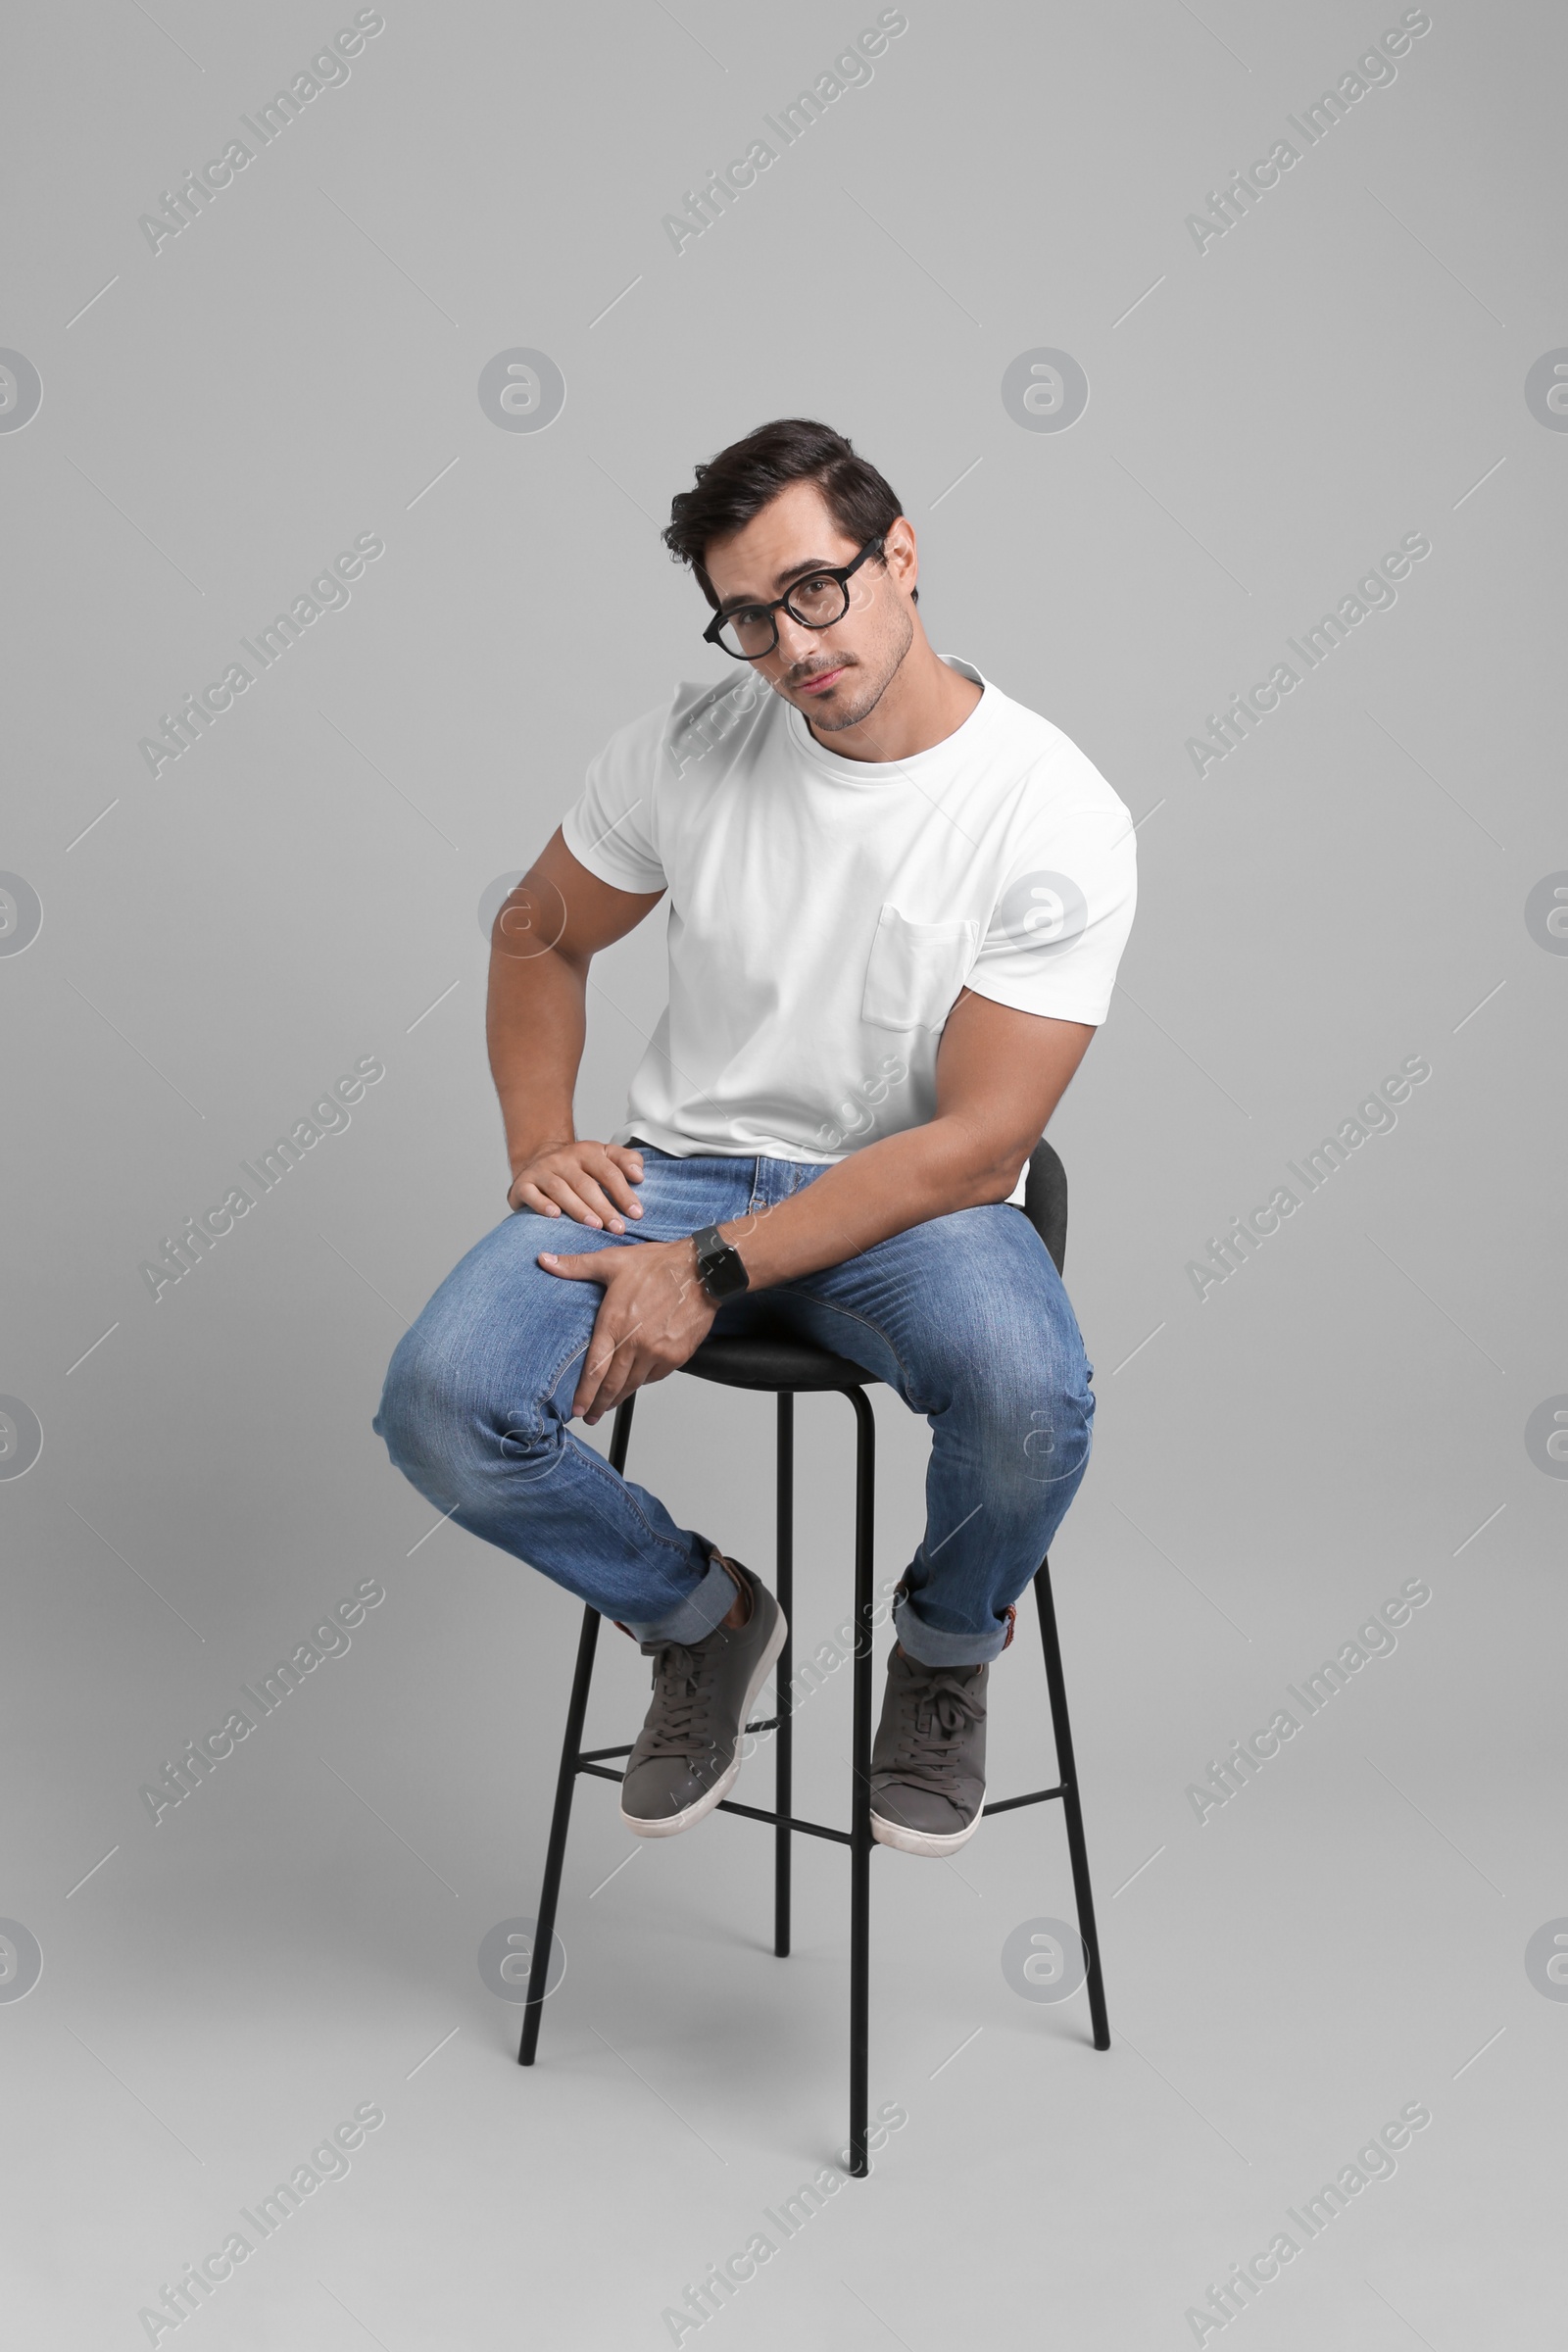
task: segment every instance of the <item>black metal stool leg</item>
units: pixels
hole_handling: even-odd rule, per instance
[[[601,1617],[591,1606],[585,1608],[563,1745],[532,1954],[518,2058],[519,2065],[532,2065],[535,2056],[579,1753]]]
[[[1080,1932],[1086,1948],[1088,1991],[1095,2048],[1108,2050],[1110,2040],[1082,1814],[1048,1559],[1043,1560],[1034,1580],[1058,1769]]]
[[[777,1494],[775,1595],[786,1624],[785,1640],[776,1664],[777,1724],[775,1761],[775,1955],[788,1956],[791,1945],[791,1844],[793,1723],[791,1709],[793,1592],[794,1395],[781,1391],[777,1397]]]
[[[872,1565],[874,1535],[875,1422],[871,1404],[858,1387],[847,1392],[857,1415],[855,1610],[856,1635],[853,1693],[853,1774],[851,1835],[850,2163],[851,2177],[863,2178],[868,2174],[868,1999],[870,1812],[870,1762],[872,1740]]]
[[[565,1726],[532,1953],[518,2058],[519,2065],[531,2065],[535,2058],[576,1776],[601,1617],[590,1605],[585,1610]],[[615,1472],[623,1473],[635,1397],[628,1396],[615,1410],[609,1459]]]

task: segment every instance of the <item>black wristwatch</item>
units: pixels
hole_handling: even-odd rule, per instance
[[[694,1234],[698,1278],[709,1299],[715,1304],[749,1288],[749,1274],[737,1250],[723,1238],[715,1224]]]

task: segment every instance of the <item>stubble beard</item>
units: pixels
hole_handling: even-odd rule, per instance
[[[833,708],[804,710],[803,714],[814,732],[823,735],[846,730],[861,723],[871,714],[898,673],[913,640],[913,619],[905,612],[903,639],[874,678],[851,685],[850,700],[842,703],[835,700]],[[836,699],[844,690],[841,686],[830,690]]]

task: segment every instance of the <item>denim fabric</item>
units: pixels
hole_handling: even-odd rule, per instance
[[[575,1383],[603,1291],[547,1274],[535,1261],[540,1249],[578,1253],[668,1240],[773,1205],[825,1174],[825,1164],[752,1157],[678,1157],[644,1148],[643,1214],[622,1237],[526,1211],[510,1215],[466,1254],[396,1348],[373,1424],[395,1464],[440,1512],[538,1569],[641,1639],[698,1640],[721,1620],[735,1593],[707,1535],[676,1525],[653,1492],[618,1474],[568,1423]],[[738,1333],[760,1324],[808,1338],[875,1371],[932,1429],[925,1534],[903,1577],[893,1615],[906,1651],[928,1664],[967,1664],[996,1656],[1010,1638],[1010,1606],[1037,1569],[1087,1467],[1096,1399],[1077,1321],[1051,1257],[1018,1208],[1004,1203],[965,1209],[911,1228],[836,1266],[724,1303],[713,1329]]]

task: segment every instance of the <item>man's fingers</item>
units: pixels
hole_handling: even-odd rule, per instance
[[[566,1279],[585,1280],[607,1285],[609,1277],[604,1262],[607,1253],[559,1253],[543,1251],[537,1253],[537,1259],[551,1274]]]
[[[640,1217],[644,1212],[631,1187],[643,1180],[642,1154],[626,1148],[585,1144],[554,1148],[514,1177],[509,1196],[515,1205],[549,1215],[564,1214],[579,1222],[623,1233],[622,1216]]]
[[[627,1375],[629,1370],[612,1351],[596,1363],[591,1355],[585,1363],[579,1384],[579,1394],[573,1402],[573,1410],[591,1427],[619,1402],[623,1395],[638,1384]]]
[[[641,1382],[643,1376],[634,1340],[641,1324],[634,1324],[627,1333],[617,1334],[602,1306],[574,1395],[573,1409],[592,1425]]]
[[[573,1404],[590,1426],[614,1408],[626,1396],[639,1389],[669,1377],[680,1365],[633,1345],[636,1328],[615,1346],[587,1404]],[[586,1387],[588,1372],[586,1363],[579,1389]]]
[[[574,1220],[617,1233],[625,1231],[621,1212],[641,1214],[641,1206],[636,1201],[623,1175],[606,1155],[597,1174],[581,1163],[569,1169],[543,1173],[535,1181],[539,1189]]]
[[[592,1347],[579,1377],[578,1390],[573,1401],[573,1411],[591,1425],[614,1402],[618,1392],[615,1376],[615,1359],[612,1348],[596,1353]]]
[[[605,1228],[616,1234],[625,1232],[624,1221],[614,1196],[616,1192],[625,1190],[623,1181],[607,1165],[605,1187],[584,1169],[574,1176],[573,1183],[577,1196],[598,1218]]]
[[[573,1415],[586,1415],[593,1403],[602,1383],[612,1362],[614,1349],[612,1337],[606,1324],[605,1310],[608,1299],[602,1302],[591,1333],[583,1363],[575,1386],[571,1410]],[[569,1266],[579,1261],[557,1261]]]
[[[632,1217],[642,1216],[642,1205],[631,1189],[633,1185],[642,1181],[644,1171],[641,1154],[624,1147],[608,1147],[606,1154],[608,1169],[604,1180],[606,1189],[621,1210]]]
[[[605,1218],[584,1200],[574,1186],[581,1178],[568,1179],[560,1173],[549,1173],[537,1180],[537,1187],[545,1197],[574,1221],[602,1230]]]
[[[618,1211],[626,1215],[641,1216],[642,1207],[625,1176],[615,1163],[607,1159],[601,1180],[604,1192]]]

